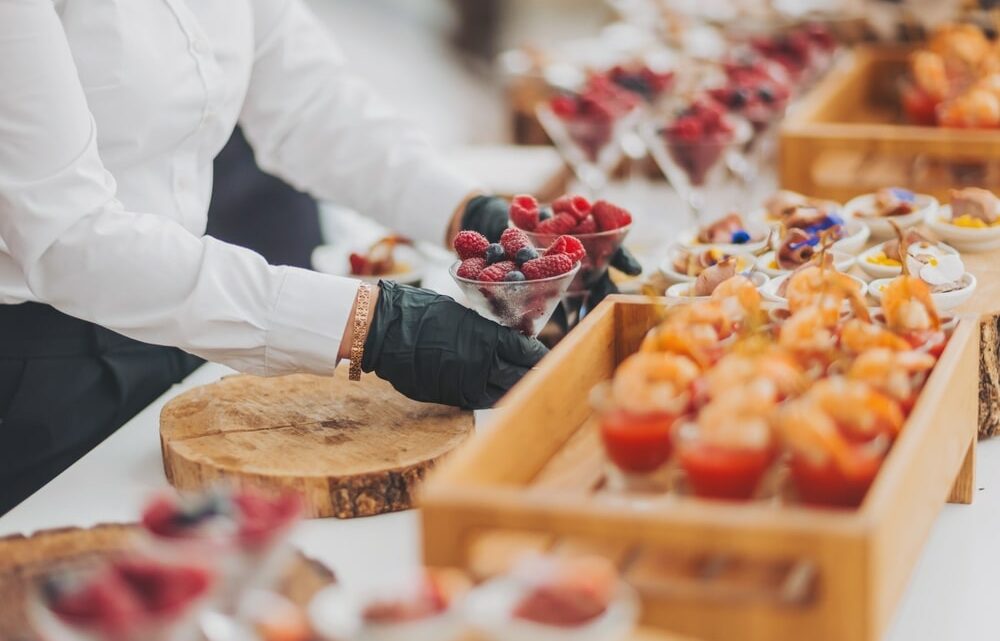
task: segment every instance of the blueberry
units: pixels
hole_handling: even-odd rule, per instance
[[[542,221],[547,220],[553,217],[553,213],[550,207],[545,207],[541,209],[539,216],[539,220]]]
[[[742,88],[738,88],[733,90],[729,93],[727,102],[729,107],[733,109],[740,109],[746,106],[750,99],[748,92]]]
[[[772,103],[775,101],[776,97],[772,89],[766,86],[758,88],[757,93],[760,100],[766,103]]]
[[[637,75],[626,75],[616,78],[614,82],[619,86],[627,90],[640,95],[644,98],[648,100],[652,98],[653,92],[648,83],[641,77]]]
[[[493,264],[505,260],[505,251],[500,243],[492,243],[486,248],[485,257],[488,264]]]
[[[503,280],[509,282],[518,282],[526,280],[524,275],[521,271],[516,270],[509,272],[505,275]]]
[[[731,238],[732,243],[737,244],[742,244],[747,243],[750,239],[749,233],[745,230],[740,229],[732,233]]]
[[[526,262],[538,258],[538,251],[533,247],[524,247],[517,251],[515,257],[515,261],[518,266],[522,265]]]

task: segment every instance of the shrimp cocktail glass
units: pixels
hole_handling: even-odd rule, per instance
[[[669,488],[668,464],[674,451],[674,430],[680,419],[690,411],[692,396],[691,387],[699,373],[698,365],[685,356],[664,357],[658,354],[638,353],[623,361],[616,373],[614,380],[595,387],[591,395],[591,401],[599,420],[601,437],[608,463],[608,484],[611,489],[628,492],[649,493],[666,492]]]

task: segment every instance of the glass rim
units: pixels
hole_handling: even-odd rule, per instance
[[[634,223],[630,223],[627,225],[609,230],[596,232],[584,233],[577,233],[569,232],[560,234],[550,233],[540,233],[523,229],[515,225],[511,228],[517,229],[530,237],[548,237],[557,238],[560,236],[571,236],[583,240],[599,239],[603,238],[612,237],[617,234],[625,234],[630,230]]]
[[[581,263],[577,262],[569,272],[541,279],[518,281],[481,281],[469,279],[458,275],[457,271],[463,261],[460,260],[453,263],[449,269],[449,273],[456,282],[465,283],[478,286],[523,286],[529,284],[538,284],[555,282],[561,279],[575,276],[581,267]]]

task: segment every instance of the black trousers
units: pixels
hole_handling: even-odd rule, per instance
[[[46,304],[26,303],[19,305],[0,305],[0,515],[9,510],[107,437],[171,386],[198,367],[203,361],[177,349],[145,344],[61,313]]]

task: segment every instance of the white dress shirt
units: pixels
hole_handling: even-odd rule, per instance
[[[329,373],[334,366],[358,282],[293,268],[270,266],[256,253],[203,236],[212,185],[212,163],[239,120],[261,166],[299,188],[348,205],[413,238],[441,242],[450,215],[475,185],[446,166],[417,132],[376,99],[364,83],[352,75],[327,34],[299,0],[0,0],[0,304],[39,301],[144,342],[174,346],[245,372],[273,375],[295,371]]]

